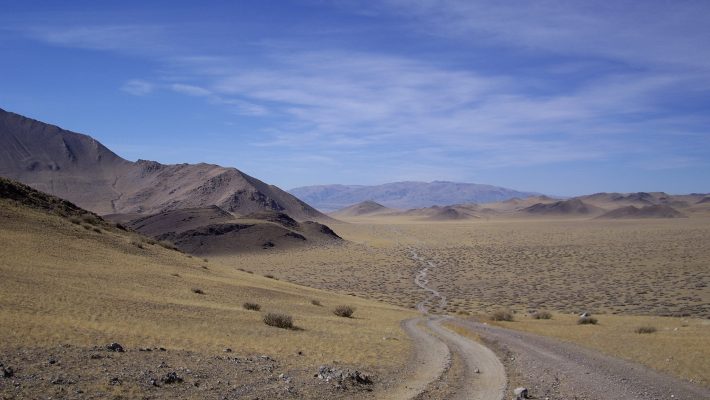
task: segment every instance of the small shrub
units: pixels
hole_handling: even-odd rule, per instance
[[[513,321],[513,313],[509,310],[498,310],[490,314],[490,319],[494,321]]]
[[[192,292],[198,294],[203,295],[205,294],[204,291],[199,288],[191,288]]]
[[[153,239],[149,238],[147,238],[146,237],[145,242],[150,245],[154,245],[157,244],[157,241]]]
[[[95,225],[100,223],[99,219],[93,215],[89,214],[86,214],[81,217],[81,219],[82,221],[88,224]]]
[[[311,304],[317,306],[322,306],[321,302],[318,300],[313,299],[312,301],[311,299]]]
[[[552,319],[552,315],[550,312],[544,311],[538,311],[532,314],[532,316],[533,319],[539,319],[537,320],[543,319],[545,320]]]
[[[141,249],[144,249],[144,246],[142,241],[134,239],[132,239],[130,243],[130,244],[135,246]]]
[[[70,217],[69,220],[71,223],[79,225],[81,221],[79,218],[75,217]]]
[[[178,273],[172,273],[171,276],[177,277],[181,277],[182,276]]]
[[[656,332],[657,330],[655,327],[651,326],[642,326],[637,328],[636,328],[635,332],[639,334],[651,334]]]
[[[246,302],[243,304],[243,308],[247,310],[259,311],[261,308],[262,307],[258,304],[253,302]]]
[[[90,230],[94,227],[91,225],[86,223],[82,223],[81,225],[84,229],[89,230]]]
[[[264,323],[267,325],[284,329],[292,329],[294,328],[293,324],[293,320],[291,316],[286,314],[274,313],[267,313],[263,319]]]
[[[264,275],[264,277],[271,279],[277,280],[279,279],[274,276],[275,275],[268,274]]]
[[[203,258],[203,261],[206,263],[210,261],[206,258]]]
[[[577,324],[584,325],[588,324],[595,325],[599,322],[598,321],[596,318],[589,316],[585,317],[580,317],[577,322]]]
[[[102,233],[102,230],[98,227],[93,227],[93,231],[97,233]]]
[[[340,305],[342,306],[337,306],[333,311],[334,314],[340,317],[351,318],[355,310],[353,307],[344,305]]]
[[[178,250],[176,246],[171,242],[166,240],[161,240],[163,241],[159,241],[158,244],[159,245],[164,248],[171,250]]]

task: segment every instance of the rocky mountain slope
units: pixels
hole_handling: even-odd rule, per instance
[[[284,212],[298,220],[321,219],[328,220],[326,216],[302,201],[275,186],[267,184],[236,169],[207,164],[186,164],[166,165],[153,161],[140,160],[136,162],[125,160],[89,136],[73,132],[0,109],[0,175],[23,182],[39,190],[61,197],[98,214],[132,213],[151,214],[169,210],[216,205],[225,210],[243,215],[263,210]]]
[[[271,211],[264,211],[237,217],[216,206],[211,207],[170,210],[133,219],[126,218],[118,213],[106,217],[161,242],[167,241],[183,251],[199,255],[211,255],[285,248],[301,247],[319,244],[336,244],[342,242],[341,238],[327,226],[313,221],[299,222],[285,214]]]

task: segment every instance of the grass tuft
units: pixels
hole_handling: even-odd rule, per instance
[[[599,322],[598,321],[596,318],[589,316],[587,317],[581,317],[577,320],[577,324],[582,325],[586,325],[588,324],[595,325]]]
[[[294,327],[293,323],[293,319],[290,315],[278,313],[267,313],[263,319],[264,323],[267,325],[284,329],[293,329]]]
[[[642,326],[635,329],[635,332],[639,334],[651,334],[656,332],[657,330],[655,327],[651,326]]]
[[[547,320],[552,319],[552,315],[550,312],[544,311],[538,311],[532,314],[532,316],[533,319],[542,320],[540,319]]]
[[[489,315],[489,318],[494,321],[513,321],[513,315],[512,311],[505,309],[501,310],[499,310],[495,311]]]
[[[253,302],[246,302],[243,304],[243,308],[247,310],[259,311],[261,308],[262,307],[258,304]]]
[[[335,315],[340,317],[351,318],[355,310],[353,307],[345,305],[341,305],[336,307],[333,311]]]

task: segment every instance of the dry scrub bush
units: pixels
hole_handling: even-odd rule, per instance
[[[293,324],[293,320],[291,316],[286,314],[274,313],[267,313],[263,319],[264,323],[267,325],[284,329],[292,329],[294,328]]]
[[[311,299],[311,304],[315,306],[322,306],[321,302],[318,300],[313,299],[312,301]]]
[[[247,310],[259,311],[261,308],[262,307],[258,304],[253,302],[246,302],[243,304],[243,308]]]
[[[161,240],[163,241],[159,241],[158,244],[159,245],[164,248],[177,251],[178,249],[172,242],[165,240]]]
[[[355,310],[353,307],[345,305],[340,305],[342,306],[337,306],[333,311],[333,312],[336,316],[348,318],[352,317],[353,314]]]
[[[635,329],[635,332],[639,334],[649,334],[654,333],[658,330],[655,327],[651,326],[642,326]]]
[[[264,277],[271,279],[277,280],[279,279],[274,276],[275,275],[268,274],[264,275]]]
[[[590,324],[592,325],[596,325],[598,321],[596,318],[592,317],[580,317],[577,322],[577,324],[582,325]]]
[[[193,288],[191,289],[193,293],[204,295],[205,294],[203,290],[199,288]]]
[[[494,321],[513,321],[513,313],[509,310],[498,310],[490,314],[490,319]]]
[[[532,316],[533,319],[539,319],[537,320],[543,319],[545,320],[552,319],[552,315],[550,312],[544,311],[538,311],[532,314]]]

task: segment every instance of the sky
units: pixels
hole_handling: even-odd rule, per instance
[[[205,162],[234,167],[283,189],[316,184],[376,184],[406,180],[423,181],[442,180],[490,184],[556,195],[575,195],[606,191],[665,191],[671,193],[710,192],[710,1],[474,1],[470,0],[294,1],[0,1],[0,108],[92,136],[127,160],[148,159],[164,163]]]

